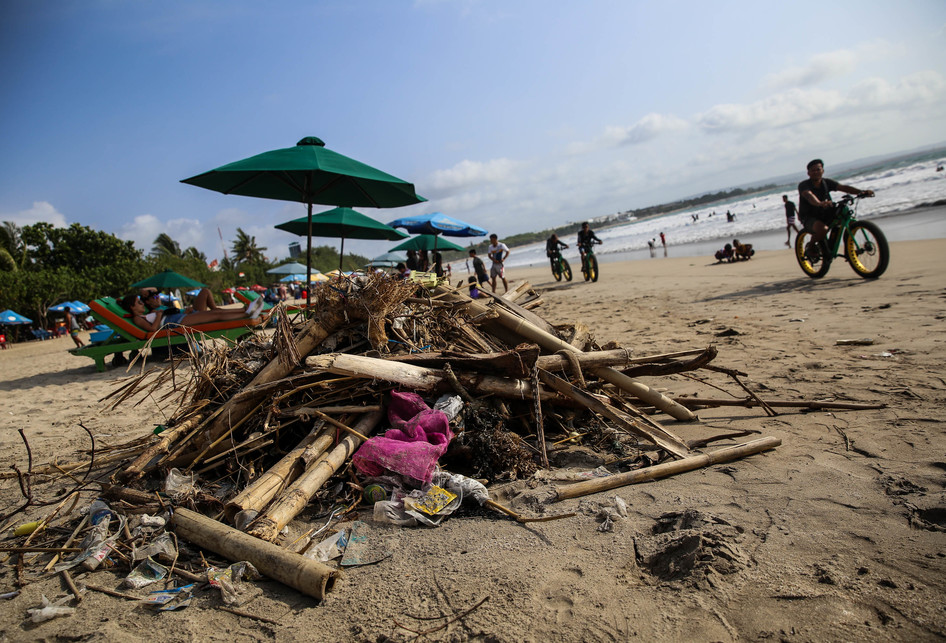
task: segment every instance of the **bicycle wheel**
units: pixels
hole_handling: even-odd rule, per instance
[[[871,279],[880,277],[888,267],[889,261],[889,246],[884,234],[876,225],[870,222],[854,221],[850,226],[850,232],[845,235],[845,253],[849,263],[855,272],[864,278]]]
[[[586,256],[581,259],[582,264],[581,270],[585,281],[588,281],[590,279],[589,266],[589,260],[587,256]]]
[[[562,277],[562,273],[560,264],[557,261],[552,268],[553,275],[556,281],[561,281]]]
[[[573,277],[571,268],[568,262],[563,257],[561,260],[561,274],[565,277],[566,281],[571,282]]]
[[[597,282],[599,276],[598,267],[598,263],[596,257],[592,256],[589,263],[589,269],[591,281]]]
[[[811,240],[811,235],[807,230],[803,230],[797,234],[795,244],[795,254],[797,262],[805,274],[812,278],[819,278],[824,276],[829,270],[831,263],[831,259],[827,245],[824,240],[819,241],[815,246],[816,251],[815,256],[810,256],[806,251],[806,247]]]

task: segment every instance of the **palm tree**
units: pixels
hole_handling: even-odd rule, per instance
[[[183,257],[179,244],[175,241],[166,233],[161,233],[154,241],[154,245],[151,251],[151,255],[156,257],[163,256]]]
[[[257,246],[255,237],[248,234],[240,228],[237,228],[237,237],[232,246],[232,251],[234,255],[234,261],[239,264],[242,263],[261,263],[265,262],[265,258],[262,253],[268,248]]]
[[[27,254],[27,249],[22,237],[20,227],[14,223],[6,220],[0,227],[0,269],[10,271],[15,271],[24,264]]]
[[[200,251],[193,246],[188,248],[183,252],[182,257],[186,259],[190,259],[197,260],[204,264],[208,262],[205,254]]]

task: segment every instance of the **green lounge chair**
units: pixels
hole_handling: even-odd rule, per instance
[[[98,371],[105,371],[105,360],[110,355],[120,354],[126,351],[139,350],[151,341],[153,346],[167,347],[184,344],[191,340],[203,337],[235,340],[253,331],[252,327],[247,325],[250,319],[241,319],[204,324],[194,328],[186,327],[165,328],[150,334],[133,324],[130,319],[126,318],[127,312],[110,296],[93,301],[89,304],[92,316],[113,331],[111,335],[102,341],[89,344],[83,347],[70,349],[72,354],[93,359]]]

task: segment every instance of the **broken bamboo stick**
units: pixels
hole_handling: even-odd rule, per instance
[[[274,541],[282,528],[301,512],[312,497],[321,487],[354,453],[362,443],[361,439],[348,433],[333,449],[316,460],[264,513],[259,515],[249,526],[247,533],[263,540]],[[364,415],[354,428],[363,435],[370,435],[383,417],[382,410]]]
[[[629,417],[619,410],[608,404],[588,394],[564,380],[545,371],[539,370],[539,377],[543,384],[577,401],[591,410],[609,418],[627,431],[645,439],[659,446],[679,458],[684,458],[689,454],[690,450],[682,439],[667,430],[653,426],[645,426]]]
[[[288,487],[306,469],[303,457],[309,447],[314,447],[309,453],[318,449],[318,453],[324,452],[333,442],[333,431],[325,431],[320,427],[307,435],[299,444],[225,505],[225,515],[231,522],[237,513],[245,510],[260,511],[279,493]]]
[[[886,403],[854,403],[780,400],[764,400],[765,404],[771,407],[788,408],[805,408],[817,410],[827,409],[842,410],[873,410],[886,408]],[[688,407],[701,408],[727,406],[741,406],[749,408],[761,405],[755,399],[725,399],[678,397],[674,401]]]
[[[262,574],[280,582],[318,600],[322,600],[333,587],[340,573],[319,562],[289,551],[269,542],[260,540],[198,513],[184,508],[177,508],[170,524],[178,536],[198,546],[214,552],[232,561],[248,561]]]
[[[609,382],[634,396],[681,421],[693,421],[698,419],[693,412],[640,382],[635,381],[610,367],[600,367],[592,371],[596,376]],[[491,325],[495,323],[519,336],[536,343],[544,349],[553,353],[562,350],[567,350],[579,353],[578,349],[532,323],[501,306],[495,306],[491,309],[497,313],[496,319],[487,323]],[[456,299],[466,299],[469,303],[472,312],[476,314],[490,310],[487,306],[461,293],[451,293],[450,296]],[[508,301],[504,306],[511,306]]]
[[[773,437],[766,437],[750,441],[745,443],[682,459],[632,471],[577,483],[564,487],[556,487],[554,501],[574,498],[633,484],[673,475],[720,463],[727,462],[774,448],[781,445],[781,440]]]

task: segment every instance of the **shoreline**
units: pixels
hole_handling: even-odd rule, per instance
[[[860,219],[888,224],[882,229],[890,242],[946,238],[946,205],[929,205],[902,211],[862,217]],[[609,252],[595,251],[600,263],[607,263],[676,257],[705,257],[712,261],[716,251],[733,238],[729,234],[690,242],[676,244],[671,241],[666,248],[658,245],[653,256],[647,248]],[[786,226],[738,235],[743,243],[751,243],[756,250],[785,250]],[[537,267],[548,263],[544,260],[517,264],[508,262],[507,270]],[[460,258],[450,262],[462,265],[464,259]],[[510,247],[512,255],[519,248],[528,246]],[[566,256],[573,263],[571,254]]]

